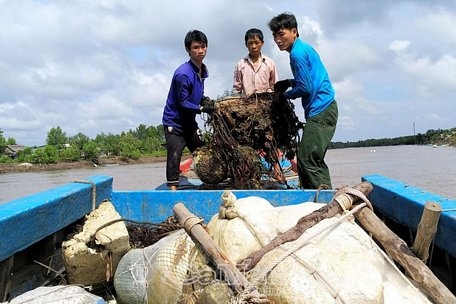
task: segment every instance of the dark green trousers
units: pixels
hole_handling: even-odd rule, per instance
[[[335,99],[323,112],[313,117],[307,118],[303,131],[302,139],[299,145],[297,157],[298,163],[298,172],[302,189],[316,189],[322,185],[326,185],[331,189],[332,187],[329,170],[324,160],[327,149],[335,132],[338,116],[338,108]]]

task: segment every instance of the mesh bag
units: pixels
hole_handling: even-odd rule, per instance
[[[39,287],[23,294],[13,299],[8,303],[13,304],[21,304],[25,303],[36,304],[84,304],[102,304],[106,303],[103,298],[93,295],[81,287],[69,285],[58,285],[60,286]]]
[[[154,244],[145,248],[132,250],[123,257],[119,264],[114,277],[114,283],[119,303],[147,303],[151,304],[156,303],[177,303],[182,293],[183,284],[187,277],[187,272],[189,268],[191,250],[194,248],[194,243],[182,228]]]

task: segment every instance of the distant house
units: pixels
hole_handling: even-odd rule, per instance
[[[7,145],[5,148],[4,153],[10,157],[12,158],[16,158],[18,152],[24,150],[26,147],[23,145]]]

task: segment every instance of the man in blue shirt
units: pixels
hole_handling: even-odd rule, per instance
[[[303,129],[302,140],[299,145],[297,157],[298,161],[298,172],[302,188],[309,189],[315,189],[326,186],[332,188],[329,170],[324,160],[327,149],[335,132],[338,116],[338,110],[334,91],[326,70],[317,52],[308,44],[299,38],[297,21],[293,14],[283,13],[271,19],[269,26],[275,42],[281,51],[287,51],[290,55],[290,64],[294,79],[290,79],[278,81],[274,87],[275,91],[283,94],[283,98],[294,99],[300,97],[305,113],[306,124]]]
[[[166,175],[167,181],[167,186],[172,190],[176,190],[179,183],[179,168],[180,162],[184,148],[187,147],[192,152],[204,144],[198,133],[198,125],[196,121],[196,115],[203,112],[211,114],[214,108],[208,103],[204,104],[203,100],[209,99],[204,96],[204,81],[208,76],[208,71],[203,61],[206,55],[208,43],[206,35],[202,32],[197,30],[187,32],[184,41],[185,48],[189,55],[190,59],[177,68],[173,76],[162,118],[166,143],[167,155]]]

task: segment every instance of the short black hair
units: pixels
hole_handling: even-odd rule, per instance
[[[190,49],[192,42],[200,42],[206,46],[208,46],[208,41],[206,35],[202,32],[198,30],[190,30],[186,35],[184,40],[184,44],[186,49]]]
[[[264,37],[262,31],[256,28],[252,28],[248,30],[247,30],[245,34],[245,40],[246,44],[248,40],[250,38],[258,37],[260,41],[264,42]]]
[[[273,34],[274,34],[283,29],[287,29],[290,30],[294,28],[298,29],[298,25],[297,21],[295,17],[292,13],[282,13],[272,18],[268,24],[269,27]],[[298,30],[297,35],[299,38],[299,32]]]

